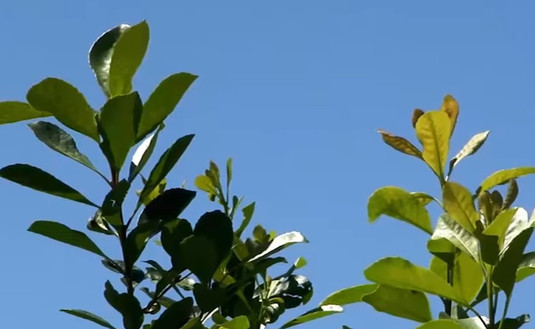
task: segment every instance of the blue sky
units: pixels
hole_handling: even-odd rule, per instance
[[[185,180],[189,188],[211,159],[220,163],[233,156],[235,167],[234,192],[258,203],[254,220],[278,232],[300,230],[312,243],[296,247],[286,255],[291,259],[301,255],[310,261],[304,271],[316,286],[311,308],[334,290],[366,282],[361,272],[378,258],[396,254],[426,267],[430,258],[424,251],[427,235],[400,222],[385,218],[374,224],[367,223],[366,204],[368,196],[379,186],[390,185],[437,194],[439,188],[431,172],[422,164],[385,147],[375,129],[380,128],[415,139],[410,122],[411,111],[417,107],[427,110],[438,108],[445,93],[455,95],[462,108],[452,146],[454,152],[475,133],[491,129],[489,140],[476,156],[465,160],[452,178],[474,190],[485,177],[496,170],[535,163],[532,150],[535,41],[533,14],[535,6],[531,1],[391,1],[101,1],[1,1],[0,6],[0,100],[24,100],[27,89],[47,76],[59,77],[77,86],[96,109],[105,101],[87,64],[87,53],[92,42],[104,31],[121,23],[134,24],[146,18],[151,26],[151,46],[134,84],[145,99],[160,80],[172,73],[186,71],[200,76],[169,120],[156,154],[160,154],[176,137],[195,132],[195,141],[169,178],[171,185],[179,186]],[[119,324],[117,314],[103,301],[103,283],[112,274],[101,266],[98,258],[25,231],[34,219],[53,219],[82,230],[92,212],[90,208],[40,194],[1,180],[2,232],[0,242],[2,296],[0,306],[4,328],[60,327],[93,328],[92,324],[58,312],[60,308],[88,309]],[[82,166],[57,155],[38,142],[24,123],[0,128],[1,151],[0,166],[16,162],[31,163],[56,175],[95,200],[102,200],[106,187]],[[305,328],[340,328],[342,324],[355,328],[387,327],[414,328],[416,323],[376,313],[365,304],[348,307],[344,314],[310,324]],[[511,308],[511,316],[535,311],[529,297],[535,283],[527,281],[520,285]],[[521,196],[516,204],[532,210],[535,203],[535,178],[520,179]],[[80,148],[101,168],[106,167],[97,147],[84,137],[75,134]],[[184,215],[192,220],[214,206],[201,193]],[[108,250],[116,250],[112,241],[97,239]],[[158,257],[158,248],[151,248],[145,258]]]

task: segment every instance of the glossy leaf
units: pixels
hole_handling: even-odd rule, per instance
[[[423,146],[422,156],[424,160],[439,178],[444,179],[444,170],[447,159],[449,148],[449,140],[452,126],[446,113],[439,111],[430,111],[420,117],[416,125],[416,134]]]
[[[518,208],[510,222],[505,234],[504,243],[501,252],[502,255],[514,239],[528,228],[533,227],[533,218],[528,220],[528,214],[526,210],[522,208]]]
[[[249,321],[247,317],[248,316],[242,315],[229,320],[222,323],[219,328],[222,329],[247,329],[251,326],[250,325]]]
[[[478,263],[481,259],[479,240],[472,234],[445,213],[439,219],[436,227],[431,239],[435,240],[443,238],[447,240],[462,251],[469,255],[471,257]]]
[[[476,223],[479,219],[479,215],[475,208],[470,191],[461,185],[453,182],[446,182],[443,187],[443,207],[450,216],[467,230],[470,232],[475,232]]]
[[[124,201],[129,189],[131,185],[128,181],[123,179],[124,180],[119,181],[117,185],[111,189],[105,197],[101,207],[101,214],[106,220],[109,223],[118,230],[121,230],[124,224],[121,211],[122,211],[122,205]]]
[[[362,300],[373,307],[376,311],[383,312],[399,317],[421,322],[431,321],[432,317],[429,302],[425,294],[419,291],[408,290],[391,287],[389,286],[379,285],[379,287],[371,293],[363,296]]]
[[[160,133],[165,127],[162,123],[156,131],[156,132],[147,137],[138,147],[134,153],[131,164],[129,170],[129,177],[128,179],[131,183],[141,171],[144,167],[150,158],[153,152],[157,142]]]
[[[97,207],[94,203],[90,201],[84,196],[74,189],[56,178],[50,174],[38,168],[25,164],[13,164],[0,169],[0,176],[6,179],[26,187],[63,198],[89,205]]]
[[[509,226],[517,213],[520,209],[509,209],[502,212],[487,226],[483,232],[483,234],[491,236],[496,236],[498,240],[498,245],[500,250],[502,250],[504,246],[505,240],[505,236]],[[520,212],[517,216],[523,216]],[[519,220],[520,219],[516,219],[515,222]],[[527,212],[526,215],[527,218]]]
[[[449,95],[446,95],[443,100],[443,102],[440,110],[446,113],[447,113],[451,123],[451,132],[450,136],[451,136],[453,132],[456,125],[457,120],[459,113],[459,106],[456,100],[453,96]]]
[[[28,229],[28,231],[48,237],[57,241],[65,243],[85,250],[96,254],[105,258],[108,258],[101,250],[85,233],[75,230],[73,230],[62,224],[50,221],[35,221]]]
[[[343,308],[338,305],[324,305],[309,311],[294,319],[286,323],[279,328],[282,329],[289,328],[297,325],[311,321],[337,313],[343,312]]]
[[[461,297],[457,295],[453,288],[443,279],[435,273],[425,268],[414,265],[405,259],[394,257],[387,257],[376,262],[367,268],[364,272],[365,277],[369,280],[377,283],[401,289],[414,290],[433,294],[453,300],[463,305],[468,304]]]
[[[534,274],[535,274],[535,252],[529,252],[522,257],[522,260],[519,265],[516,274],[516,281],[518,282]]]
[[[43,117],[47,117],[52,115],[49,113],[36,110],[33,107],[26,103],[15,101],[4,101],[0,103],[0,125],[5,124],[13,123],[26,120]]]
[[[141,216],[142,220],[153,221],[161,220],[166,221],[178,218],[178,217],[186,208],[194,198],[196,194],[196,192],[180,188],[167,189],[161,194],[150,202],[145,208]]]
[[[490,132],[489,130],[482,132],[475,135],[470,139],[454,157],[450,160],[448,176],[450,176],[453,169],[461,160],[468,156],[473,154],[478,151],[480,147],[484,144]]]
[[[383,130],[379,129],[378,131],[381,135],[384,142],[396,150],[402,153],[416,157],[422,160],[422,153],[419,149],[406,139],[402,137],[396,136]]]
[[[38,111],[51,113],[55,118],[66,126],[89,137],[98,142],[100,138],[98,132],[95,117],[95,113],[90,106],[83,95],[73,86],[62,80],[54,78],[47,78],[30,88],[27,94],[27,99],[30,105]]]
[[[142,107],[141,100],[138,93],[136,92],[130,94],[109,99],[104,105],[101,110],[99,124],[99,129],[102,136],[103,140],[100,146],[108,161],[115,171],[119,172],[123,165],[127,155],[130,149],[135,143],[136,134]]]
[[[151,329],[179,329],[189,321],[190,315],[192,311],[193,303],[193,298],[187,297],[173,304],[166,310],[162,313],[158,319],[154,321]]]
[[[38,139],[48,146],[50,148],[76,161],[101,175],[91,162],[88,157],[79,151],[73,138],[65,131],[59,127],[51,123],[42,121],[28,124]]]
[[[438,319],[440,320],[435,320],[425,323],[415,329],[466,329],[453,320],[447,319]]]
[[[119,294],[113,287],[108,280],[105,285],[105,290],[104,295],[109,304],[121,314],[123,318],[123,324],[125,329],[139,329],[143,323],[144,317],[142,309],[138,300],[132,295],[125,293]]]
[[[190,86],[195,80],[197,76],[187,73],[178,73],[170,76],[163,80],[159,85],[152,93],[144,104],[137,139],[139,141],[159,126],[174,109]]]
[[[483,191],[487,191],[494,187],[505,183],[512,179],[520,177],[525,175],[534,174],[535,172],[535,167],[519,167],[517,168],[507,169],[498,171],[492,174],[486,178],[478,189],[478,194]]]
[[[378,285],[376,284],[363,284],[365,285],[360,285],[342,289],[335,292],[329,295],[320,305],[330,305],[330,304],[343,306],[344,305],[360,302],[362,302],[362,297],[366,295],[371,293],[377,289]]]
[[[290,232],[282,234],[274,238],[269,245],[266,250],[265,250],[248,261],[251,262],[267,257],[285,248],[296,243],[305,243],[309,241],[299,232],[293,231],[295,232]]]
[[[430,234],[432,233],[431,220],[429,214],[419,199],[402,189],[397,187],[383,187],[374,192],[368,201],[368,207],[367,205],[369,222],[374,222],[382,215],[386,215],[409,223],[417,227]]]
[[[130,93],[132,89],[132,80],[144,57],[148,47],[150,33],[148,24],[143,21],[123,31],[113,46],[113,51],[109,65],[108,90],[111,97]]]
[[[98,316],[87,311],[74,309],[62,309],[59,311],[87,320],[109,329],[117,329],[114,327],[108,322],[102,318]]]
[[[147,194],[151,192],[167,175],[179,160],[180,158],[187,148],[194,136],[195,135],[187,135],[183,137],[178,139],[171,147],[166,150],[152,170],[147,181],[143,190],[141,193],[140,200],[143,200]]]

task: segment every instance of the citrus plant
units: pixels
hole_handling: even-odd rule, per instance
[[[372,283],[343,289],[329,296],[325,303],[344,304],[363,302],[370,304],[375,310],[422,323],[418,329],[472,329],[476,328],[495,329],[517,329],[530,320],[527,314],[512,318],[508,317],[509,306],[517,283],[535,273],[535,252],[524,252],[533,231],[535,217],[522,208],[513,206],[519,191],[517,177],[535,173],[535,167],[522,167],[497,171],[486,178],[474,192],[457,182],[450,180],[453,171],[463,159],[477,152],[487,139],[489,130],[474,135],[459,152],[448,161],[450,143],[459,113],[459,105],[452,96],[447,94],[440,109],[426,112],[416,109],[412,116],[412,123],[421,148],[402,137],[380,130],[383,141],[396,150],[424,162],[435,175],[443,194],[437,197],[421,192],[410,192],[398,187],[390,186],[380,188],[373,193],[367,203],[369,221],[373,222],[383,215],[403,221],[428,234],[427,248],[432,257],[428,267],[419,266],[401,257],[389,257],[381,259],[364,270],[364,275]],[[438,319],[433,319],[428,296],[437,296],[442,301],[443,307]],[[428,207],[434,201],[443,212],[433,227]],[[480,303],[487,303],[485,316],[481,310]],[[505,193],[499,192],[499,185],[507,185]]]

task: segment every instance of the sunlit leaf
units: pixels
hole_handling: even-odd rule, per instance
[[[417,227],[430,234],[432,233],[431,220],[429,214],[422,203],[414,196],[402,189],[397,187],[383,187],[374,192],[368,201],[368,217],[370,222],[375,222],[380,215],[385,215],[405,221]]]
[[[396,136],[390,133],[380,129],[378,131],[381,135],[384,142],[396,150],[402,153],[416,157],[422,160],[422,153],[419,149],[406,139],[402,137]]]
[[[197,76],[187,73],[178,73],[170,76],[163,80],[159,85],[152,93],[144,104],[137,139],[138,142],[159,126],[174,109],[190,86],[195,80]]]
[[[28,229],[28,231],[45,236],[54,240],[68,244],[85,250],[106,258],[108,258],[102,251],[85,233],[75,230],[73,230],[63,224],[51,221],[35,221]]]
[[[54,78],[47,78],[30,88],[27,94],[27,99],[30,105],[38,111],[51,113],[55,118],[66,126],[89,137],[98,142],[100,139],[95,118],[95,113],[86,100],[83,94],[78,91],[75,87],[62,80]]]
[[[165,127],[162,123],[156,131],[156,132],[147,137],[138,147],[134,153],[131,164],[129,170],[129,177],[128,179],[131,183],[135,178],[141,171],[150,158],[153,152],[157,142],[160,133]]]
[[[198,176],[197,176],[194,182],[195,186],[199,189],[210,194],[211,195],[215,195],[217,194],[217,190],[216,188],[209,177],[205,175],[200,175]]]
[[[360,285],[342,289],[335,292],[329,295],[320,305],[330,305],[330,304],[343,306],[343,305],[355,303],[362,302],[362,297],[373,292],[379,286],[376,284],[363,284],[365,285]]]
[[[465,301],[470,302],[477,296],[483,284],[485,277],[478,263],[465,253],[459,253],[455,258],[455,262],[453,268],[453,287],[459,296]]]
[[[232,223],[230,219],[227,215],[220,211],[211,211],[213,212],[208,212],[202,215],[196,224],[193,231],[195,236],[203,236],[213,241],[217,249],[217,253],[219,258],[219,262],[223,260],[231,249],[234,237],[233,232]],[[296,237],[289,237],[284,239],[284,243],[290,243],[295,241]]]
[[[454,97],[450,95],[446,95],[443,100],[443,102],[440,110],[446,113],[447,113],[451,123],[451,132],[450,136],[452,135],[456,125],[457,120],[459,113],[459,107],[458,103]]]
[[[61,309],[60,311],[80,318],[88,320],[101,326],[110,329],[117,329],[114,327],[108,322],[102,318],[94,314],[87,311],[74,309]]]
[[[0,169],[0,176],[6,179],[26,187],[63,198],[89,205],[97,207],[97,205],[89,200],[79,192],[56,178],[50,174],[38,168],[25,164],[13,164]]]
[[[267,257],[283,249],[296,243],[305,243],[309,241],[299,232],[293,231],[295,232],[290,232],[282,234],[274,238],[267,248],[267,249],[262,252],[249,260],[249,262],[253,262],[260,259]]]
[[[415,329],[466,329],[453,320],[447,319],[438,319],[440,320],[435,320],[425,323]]]
[[[443,187],[443,206],[447,213],[456,221],[466,229],[471,232],[475,232],[476,223],[479,219],[479,215],[475,208],[470,191],[461,185],[453,182],[446,182]]]
[[[429,302],[425,294],[419,291],[401,289],[383,285],[379,285],[379,287],[371,293],[363,296],[362,300],[372,306],[373,306],[376,311],[383,312],[399,317],[421,322],[431,321],[432,319]]]
[[[516,281],[518,282],[534,274],[535,274],[535,252],[530,252],[523,255],[522,260],[519,265],[516,274]]]
[[[448,176],[450,176],[453,169],[461,160],[468,156],[473,154],[478,151],[480,147],[484,144],[490,132],[489,130],[482,132],[475,135],[470,139],[454,157],[450,160]]]
[[[248,320],[247,316],[243,315],[234,318],[230,320],[224,322],[220,325],[220,329],[248,329],[250,326],[249,320]]]
[[[36,118],[45,117],[51,116],[51,113],[38,111],[33,108],[29,104],[17,101],[4,101],[0,103],[0,125],[4,124],[13,123]]]
[[[294,319],[284,324],[280,329],[290,328],[291,327],[304,323],[318,319],[323,317],[342,312],[343,308],[338,305],[323,305],[319,307],[309,311]]]
[[[447,159],[449,148],[449,140],[451,132],[451,123],[446,113],[439,111],[431,111],[422,115],[419,119],[416,125],[416,134],[423,146],[422,156],[424,160],[440,179],[444,179],[444,170]]]
[[[498,171],[492,174],[486,178],[478,189],[478,194],[483,191],[486,191],[494,187],[505,183],[512,179],[520,177],[525,175],[534,174],[535,172],[535,167],[519,167],[517,168],[507,169]]]
[[[454,220],[447,214],[444,214],[440,216],[434,232],[431,238],[433,240],[441,239],[442,238],[447,240],[462,251],[469,255],[478,263],[481,259],[479,240],[471,233]]]

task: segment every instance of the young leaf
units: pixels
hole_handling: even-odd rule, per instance
[[[413,128],[415,128],[417,123],[419,119],[425,112],[420,109],[415,109],[413,112],[411,120],[412,122]]]
[[[0,103],[0,125],[4,124],[13,123],[36,118],[52,116],[47,112],[42,112],[36,110],[26,103],[15,101],[5,101]]]
[[[369,280],[377,283],[401,289],[414,290],[434,294],[457,302],[463,305],[467,304],[446,281],[432,271],[415,265],[404,259],[396,257],[387,257],[376,262],[367,268],[364,272],[365,277]]]
[[[295,232],[290,232],[282,234],[274,238],[273,241],[269,244],[268,248],[248,261],[251,262],[255,261],[269,256],[296,243],[305,243],[309,241],[299,232]]]
[[[431,220],[429,214],[422,203],[415,197],[401,188],[395,187],[384,187],[375,191],[369,199],[367,204],[369,222],[374,222],[382,215],[386,215],[409,223],[417,227],[430,234],[432,234]]]
[[[467,230],[456,221],[451,218],[447,213],[440,216],[434,232],[431,238],[433,240],[437,240],[442,238],[447,240],[462,251],[469,255],[477,262],[481,261],[480,246],[479,241],[472,233]]]
[[[402,153],[416,157],[422,160],[422,153],[419,149],[406,139],[402,137],[396,136],[383,130],[379,129],[378,131],[381,135],[384,142],[396,150]]]
[[[145,166],[151,156],[153,152],[158,139],[159,133],[164,129],[165,125],[163,124],[158,127],[155,133],[152,134],[143,141],[139,146],[134,153],[130,167],[129,172],[129,176],[128,181],[132,182]]]
[[[189,145],[194,136],[195,135],[187,135],[178,139],[170,148],[166,150],[152,170],[147,181],[144,188],[141,193],[139,202],[141,202],[166,176],[179,160]]]
[[[363,296],[370,294],[378,288],[378,284],[365,284],[342,289],[337,291],[329,295],[320,305],[339,305],[341,306],[358,302],[362,302]]]
[[[446,113],[439,111],[431,111],[422,115],[419,119],[416,125],[416,134],[423,146],[422,156],[424,160],[440,179],[444,179],[444,170],[447,159],[449,148],[449,142],[451,131],[451,123]]]
[[[191,297],[187,297],[173,304],[166,310],[161,314],[159,318],[154,321],[151,329],[179,329],[188,322],[193,306],[193,300]]]
[[[163,80],[157,88],[152,93],[144,105],[137,137],[137,141],[139,141],[159,126],[174,109],[190,86],[195,80],[197,76],[186,73],[178,73],[170,76]]]
[[[511,179],[508,186],[507,191],[505,198],[503,202],[502,209],[503,210],[510,208],[516,199],[518,195],[519,190],[518,185],[516,181],[516,179]]]
[[[111,61],[109,65],[108,90],[111,97],[130,93],[132,89],[132,80],[144,57],[149,44],[149,25],[144,21],[124,30],[119,37],[113,47],[113,52],[111,55]]]
[[[255,202],[252,203],[242,208],[243,215],[243,219],[241,225],[240,223],[240,227],[236,230],[235,235],[239,238],[240,238],[242,233],[246,229],[250,222],[254,213],[255,206]]]
[[[28,124],[38,139],[48,146],[50,148],[78,162],[102,176],[102,175],[94,166],[86,155],[80,153],[74,140],[68,133],[59,127],[51,123],[42,121]]]
[[[466,157],[475,153],[485,142],[490,132],[489,130],[482,132],[477,134],[472,137],[454,157],[450,160],[448,176],[450,176],[453,169],[462,159]]]
[[[143,323],[144,317],[142,309],[138,300],[132,295],[125,293],[119,294],[113,287],[108,280],[105,285],[105,290],[104,295],[109,304],[121,314],[123,318],[123,324],[125,329],[139,329]]]
[[[491,236],[496,236],[498,240],[498,244],[500,251],[504,248],[505,236],[508,228],[513,219],[519,210],[520,209],[509,209],[502,212],[487,226],[483,232],[484,235]],[[516,218],[515,222],[519,220]],[[522,216],[521,214],[518,215]]]
[[[35,221],[28,229],[28,231],[48,237],[54,240],[68,244],[85,250],[106,258],[108,258],[102,251],[87,235],[82,232],[70,229],[70,228],[60,223],[49,221]]]
[[[519,167],[510,169],[500,170],[492,174],[485,179],[477,190],[477,194],[481,193],[482,191],[486,191],[498,185],[503,184],[507,182],[511,179],[526,175],[533,174],[535,173],[535,167]]]
[[[362,300],[373,307],[377,312],[384,312],[395,316],[412,320],[419,322],[424,322],[431,321],[432,319],[429,302],[425,294],[419,291],[417,291],[402,289],[381,285],[379,285],[378,288],[371,293],[363,296]]]
[[[30,105],[38,111],[51,113],[55,118],[66,126],[89,137],[98,142],[100,138],[98,132],[95,117],[95,113],[87,102],[84,96],[73,86],[62,80],[54,78],[47,78],[30,88],[27,94],[27,99]]]
[[[283,325],[280,329],[290,328],[291,327],[304,323],[335,314],[343,312],[343,308],[338,305],[323,305],[307,312],[296,318],[289,321]]]
[[[227,179],[227,189],[228,189],[230,185],[232,180],[232,176],[233,166],[232,158],[228,158],[227,161],[226,165]]]
[[[443,204],[444,208],[449,215],[466,229],[471,232],[475,231],[476,224],[479,220],[479,215],[474,206],[471,193],[461,185],[453,182],[446,182],[443,187]]]
[[[209,177],[205,175],[200,175],[198,176],[197,176],[194,182],[195,186],[199,189],[205,192],[209,193],[209,195],[215,195],[218,193],[216,188]]]
[[[89,200],[84,196],[74,189],[56,178],[50,174],[38,168],[25,164],[14,164],[0,169],[0,176],[6,179],[26,187],[63,198],[78,202],[92,206],[97,207],[97,205]]]
[[[108,322],[102,318],[98,316],[87,311],[74,309],[61,309],[60,311],[80,318],[88,320],[101,326],[110,329],[117,329],[114,327]]]
[[[119,172],[123,164],[130,149],[135,143],[136,134],[142,107],[141,100],[137,91],[133,93],[108,99],[101,110],[99,124],[99,129],[103,139],[100,146],[110,165],[117,172]]]
[[[459,106],[456,100],[453,96],[449,95],[446,95],[443,100],[443,103],[440,110],[446,113],[447,113],[451,123],[451,131],[450,136],[452,135],[455,128],[459,112]]]

